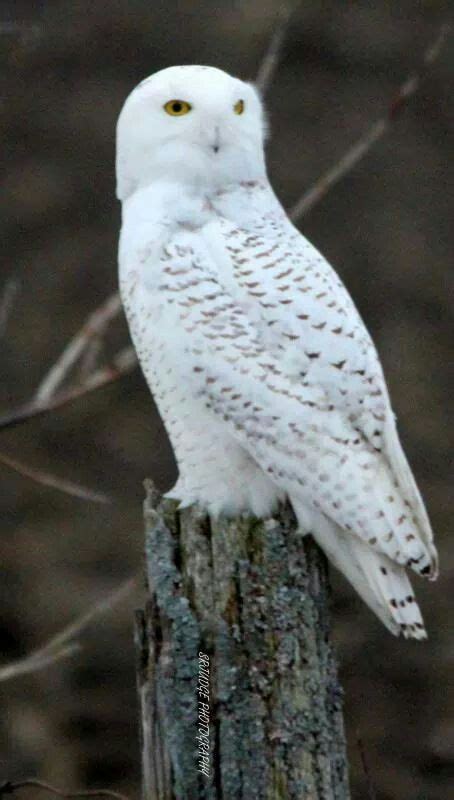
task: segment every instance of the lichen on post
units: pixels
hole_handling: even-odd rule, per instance
[[[138,682],[142,732],[142,751],[145,800],[304,800],[348,800],[349,795],[341,694],[330,636],[327,561],[310,538],[299,535],[291,509],[283,507],[275,517],[264,521],[251,518],[210,520],[200,509],[192,508],[178,512],[175,501],[161,500],[149,482],[145,503],[146,567],[149,599],[145,610],[137,615]],[[200,696],[209,708],[209,733],[198,737]],[[209,764],[204,773],[199,769],[200,741],[209,742]],[[200,683],[200,662],[203,668],[209,663],[209,704],[198,689],[206,687],[207,669],[201,669],[206,684]]]

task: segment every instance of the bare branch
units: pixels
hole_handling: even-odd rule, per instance
[[[34,469],[23,463],[16,460],[5,454],[0,452],[0,462],[26,478],[28,478],[41,485],[56,489],[62,492],[83,500],[104,504],[109,504],[113,502],[107,495],[94,491],[68,480],[59,478],[50,473],[43,471]]]
[[[114,293],[107,298],[95,311],[90,314],[81,329],[68,344],[60,357],[47,374],[36,391],[34,399],[40,405],[46,404],[53,396],[64,380],[70,370],[82,355],[93,338],[101,336],[112,319],[121,311],[121,301],[118,293]]]
[[[296,4],[286,6],[281,10],[279,23],[272,37],[258,70],[255,84],[263,96],[269,87],[278,68],[282,53],[284,43],[291,19],[297,5]]]
[[[25,779],[25,780],[13,782],[8,781],[0,786],[0,797],[9,794],[14,794],[22,789],[33,788],[42,790],[61,798],[111,798],[111,800],[130,800],[127,796],[113,791],[100,789],[96,790],[86,790],[74,792],[65,792],[47,783],[37,779]]]
[[[389,105],[386,114],[371,126],[369,130],[353,145],[337,163],[318,179],[316,183],[308,190],[302,196],[290,211],[289,215],[293,221],[297,221],[317,204],[339,180],[345,176],[369,151],[372,147],[387,131],[398,114],[416,92],[419,87],[428,67],[437,59],[448,36],[451,28],[447,25],[443,25],[440,30],[436,39],[426,50],[423,57],[423,66],[420,72],[410,76],[407,80],[402,83]]]
[[[366,154],[377,140],[381,138],[389,126],[389,119],[383,119],[374,124],[365,135],[358,140],[352,148],[308,190],[302,196],[289,213],[289,217],[295,222],[320,202],[332,187],[351,170]]]
[[[0,683],[22,675],[38,671],[74,654],[81,649],[80,643],[74,641],[75,637],[83,632],[94,619],[108,613],[122,601],[135,587],[137,583],[137,576],[126,580],[115,590],[97,603],[88,611],[51,638],[42,646],[27,656],[0,669]]]
[[[45,655],[39,656],[34,654],[30,656],[7,665],[0,669],[0,683],[27,674],[34,673],[53,665],[60,661],[70,657],[81,650],[80,644],[74,643],[61,648],[60,651],[50,652]]]
[[[115,381],[132,370],[137,365],[137,358],[133,347],[125,347],[117,353],[108,365],[98,369],[94,368],[97,356],[102,345],[101,338],[110,322],[119,312],[121,308],[120,296],[117,292],[110,295],[95,311],[91,313],[80,330],[70,341],[59,358],[46,375],[31,400],[0,417],[0,429],[12,427],[33,417],[47,413],[75,400],[87,393]],[[11,460],[9,466],[40,482],[68,491],[69,483],[60,481],[52,476],[37,473]],[[60,388],[70,371],[81,359],[81,369],[78,382],[66,389]],[[95,499],[95,494],[73,486],[71,493],[86,499]],[[11,288],[4,293],[7,300],[0,304],[0,334],[3,308],[9,309]],[[99,494],[100,502],[110,502]],[[6,320],[7,310],[2,317]]]
[[[6,330],[7,324],[17,295],[20,288],[20,282],[13,278],[6,282],[0,298],[0,337],[4,335]]]
[[[83,384],[92,373],[95,372],[100,359],[104,344],[101,336],[96,336],[88,343],[84,352],[81,357],[78,376],[79,381]]]
[[[84,395],[115,381],[132,371],[137,366],[137,357],[132,347],[125,347],[116,354],[110,365],[100,368],[86,378],[83,384],[58,392],[45,402],[38,402],[35,398],[0,417],[0,430],[13,427],[31,418],[45,414],[72,402]]]
[[[357,733],[357,743],[360,755],[363,771],[365,776],[368,795],[368,800],[377,800],[377,794],[370,770],[363,741],[358,732]]]
[[[88,611],[56,635],[49,641],[49,645],[52,649],[60,647],[65,645],[77,635],[81,633],[95,619],[108,613],[126,597],[130,594],[137,584],[137,574],[121,583],[119,587],[98,602]]]

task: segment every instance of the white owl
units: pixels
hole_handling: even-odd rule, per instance
[[[213,67],[185,66],[168,68],[144,80],[128,97],[119,118],[117,137],[118,196],[122,202],[122,226],[119,250],[121,296],[138,356],[168,432],[179,467],[179,479],[170,494],[185,506],[196,503],[214,515],[248,512],[261,517],[271,514],[279,500],[290,499],[302,531],[310,533],[392,633],[420,639],[427,635],[405,568],[435,579],[438,562],[427,514],[399,441],[383,373],[374,345],[350,296],[331,266],[291,223],[268,182],[264,157],[265,120],[261,101],[254,87]]]

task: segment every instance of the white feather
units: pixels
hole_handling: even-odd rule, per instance
[[[403,568],[398,566],[385,556],[374,552],[364,544],[347,535],[337,526],[325,518],[319,516],[313,523],[311,528],[314,538],[336,567],[344,574],[365,602],[391,632],[395,635],[403,634],[405,638],[423,639],[427,637],[422,618],[409,580]],[[300,509],[296,503],[295,512],[299,519],[307,520],[305,509]]]

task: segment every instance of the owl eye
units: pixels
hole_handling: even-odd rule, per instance
[[[244,111],[245,105],[244,100],[240,99],[235,104],[233,108],[234,112],[239,115],[241,115]]]
[[[183,100],[174,99],[167,101],[163,107],[166,112],[167,113],[172,116],[182,116],[186,114],[191,110],[192,106],[187,102]]]

